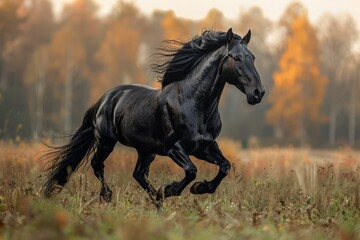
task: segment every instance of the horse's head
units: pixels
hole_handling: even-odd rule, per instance
[[[247,100],[249,104],[253,105],[261,102],[262,97],[265,93],[265,89],[261,82],[260,77],[255,67],[254,62],[255,58],[254,56],[247,47],[251,37],[251,31],[249,30],[247,34],[241,39],[239,38],[235,38],[231,28],[227,31],[227,53],[224,60],[223,65],[223,74],[225,81],[230,84],[234,85],[247,96]]]

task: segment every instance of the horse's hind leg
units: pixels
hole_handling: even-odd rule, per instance
[[[190,190],[192,194],[214,193],[216,189],[219,185],[223,178],[228,174],[231,167],[230,163],[223,155],[216,142],[212,144],[207,148],[203,151],[193,155],[196,157],[200,159],[219,166],[219,171],[217,175],[213,180],[209,181],[205,180],[201,182],[197,182],[192,185]]]
[[[100,198],[101,199],[105,200],[107,202],[111,202],[112,194],[112,192],[108,186],[105,180],[104,175],[104,162],[113,150],[113,148],[115,144],[111,145],[105,145],[99,144],[95,153],[91,161],[91,164],[94,171],[95,176],[99,179],[101,183],[101,187]]]
[[[149,169],[151,164],[155,157],[155,155],[153,154],[148,154],[138,151],[138,157],[135,169],[134,168],[133,176],[143,189],[148,193],[150,197],[157,207],[160,207],[160,203],[157,198],[157,192],[153,186],[152,186],[148,180]]]

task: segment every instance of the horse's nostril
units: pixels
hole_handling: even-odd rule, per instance
[[[259,99],[261,97],[261,93],[259,89],[255,89],[253,93],[253,96],[257,99]]]

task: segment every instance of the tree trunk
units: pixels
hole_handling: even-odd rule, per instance
[[[72,91],[73,71],[73,61],[71,53],[69,53],[68,58],[67,71],[65,83],[65,107],[64,126],[64,131],[67,135],[71,133],[72,125],[72,121],[71,123],[72,117]]]
[[[45,82],[47,73],[47,69],[48,60],[46,51],[40,50],[36,54],[33,60],[34,64],[33,68],[34,68],[36,76],[35,81],[35,110],[34,108],[35,116],[35,121],[33,129],[33,136],[34,140],[39,141],[41,138],[43,133],[44,111],[44,98]]]
[[[300,145],[302,148],[305,147],[307,139],[306,122],[304,114],[302,114],[302,116],[300,120]]]
[[[357,105],[356,107],[357,95],[356,80],[353,80],[353,85],[350,98],[349,115],[349,144],[350,146],[354,146],[355,142],[356,120],[356,113]]]
[[[38,141],[42,138],[41,137],[43,130],[43,105],[44,95],[45,83],[44,74],[40,74],[43,76],[40,76],[36,84],[36,105],[35,103],[36,108],[35,125],[34,138],[37,142]]]
[[[336,141],[336,132],[337,110],[335,107],[331,107],[330,114],[329,131],[329,144],[330,146],[334,146]]]
[[[283,137],[283,129],[281,128],[282,127],[278,125],[274,127],[274,135],[276,139],[282,139]]]
[[[5,60],[3,59],[4,58],[0,59],[0,90],[4,90],[5,92],[7,85],[7,73]]]

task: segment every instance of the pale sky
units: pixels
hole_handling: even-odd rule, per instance
[[[168,10],[172,9],[177,16],[193,19],[200,19],[204,17],[211,8],[217,8],[224,13],[225,17],[231,19],[237,19],[242,9],[247,9],[253,6],[259,6],[263,11],[264,15],[272,20],[278,20],[284,10],[292,1],[290,0],[237,0],[127,0],[136,4],[144,14],[150,15],[154,9]],[[321,15],[326,12],[337,14],[350,14],[356,20],[358,29],[360,29],[360,0],[301,0],[300,2],[307,8],[311,22],[316,23]],[[103,15],[109,12],[117,0],[95,0],[98,4],[100,8],[100,14]],[[61,8],[61,7],[64,2],[71,2],[71,0],[52,0],[58,12]]]

